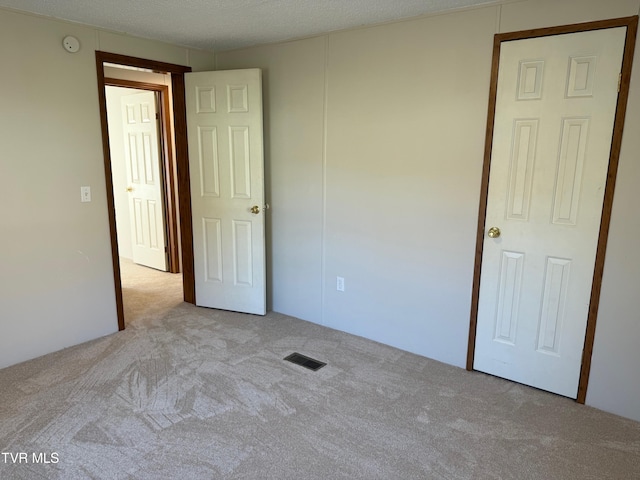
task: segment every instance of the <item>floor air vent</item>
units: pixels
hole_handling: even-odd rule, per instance
[[[294,352],[283,359],[299,365],[314,371],[316,371],[325,366],[326,364],[296,352]]]

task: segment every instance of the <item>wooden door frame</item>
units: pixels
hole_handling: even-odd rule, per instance
[[[177,205],[175,187],[175,171],[173,159],[172,142],[169,141],[171,132],[170,125],[170,105],[168,97],[169,86],[158,84],[105,77],[105,85],[155,92],[159,95],[157,110],[161,121],[159,133],[161,158],[160,162],[161,186],[161,192],[163,199],[163,215],[165,219],[165,233],[167,241],[167,268],[169,273],[179,273],[179,256],[177,210]]]
[[[111,248],[118,327],[120,331],[125,328],[123,300],[115,217],[115,208],[109,138],[105,87],[108,83],[104,73],[104,64],[108,63],[149,69],[155,72],[171,75],[172,94],[171,101],[173,106],[177,187],[182,255],[182,264],[184,301],[195,305],[195,284],[193,254],[193,239],[187,137],[184,74],[191,71],[191,67],[155,61],[101,51],[95,51],[104,162],[108,212],[111,242]]]
[[[477,231],[468,347],[466,369],[473,370],[482,259],[492,149],[500,52],[502,42],[620,27],[627,27],[621,72],[621,78],[616,110],[609,162],[593,276],[580,375],[576,402],[585,403],[591,363],[602,280],[614,192],[624,125],[638,22],[638,16],[607,20],[498,34],[494,36],[493,52],[485,144]]]

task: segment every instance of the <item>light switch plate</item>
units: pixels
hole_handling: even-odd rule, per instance
[[[91,202],[91,190],[90,186],[82,186],[81,189],[81,202]]]

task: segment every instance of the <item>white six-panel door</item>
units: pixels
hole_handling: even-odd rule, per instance
[[[128,178],[128,192],[132,239],[133,262],[161,270],[167,271],[166,239],[164,209],[162,193],[162,183],[158,126],[156,116],[155,92],[143,92],[122,97],[121,102],[123,121],[126,166]]]
[[[626,28],[625,27],[504,42],[501,46],[496,106],[480,285],[474,364],[475,369],[574,398],[577,393],[603,199],[610,152]],[[492,226],[500,230],[500,236],[492,238],[487,234]]]
[[[188,138],[193,224],[196,305],[263,315],[266,311],[264,179],[263,152],[261,72],[257,69],[190,73],[185,75]]]

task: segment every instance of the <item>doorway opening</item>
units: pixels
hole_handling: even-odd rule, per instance
[[[109,75],[106,79],[107,111],[117,228],[117,236],[120,256],[132,260],[136,263],[171,273],[179,273],[179,244],[177,216],[177,198],[175,194],[175,165],[173,151],[171,113],[167,97],[169,92],[168,85],[119,79],[120,72],[154,81],[171,81],[165,75],[107,67]]]
[[[177,200],[175,194],[175,166],[173,152],[171,112],[168,100],[170,76],[147,71],[126,69],[105,65],[107,110],[119,256],[125,318],[126,323],[144,316],[151,306],[158,305],[164,299],[173,299],[173,304],[181,300],[183,290],[180,277],[178,227],[176,214]]]
[[[125,329],[125,317],[118,231],[118,219],[116,209],[116,201],[121,195],[122,186],[115,179],[114,172],[123,166],[116,163],[114,144],[118,143],[109,128],[108,101],[107,88],[115,87],[155,92],[153,103],[157,105],[158,115],[162,121],[159,131],[162,141],[158,142],[158,148],[163,154],[164,161],[160,162],[157,178],[161,185],[161,199],[155,203],[162,211],[166,227],[158,227],[166,236],[166,262],[164,270],[176,273],[182,271],[183,300],[189,303],[195,303],[195,292],[193,270],[193,241],[187,146],[186,141],[186,115],[184,99],[184,74],[192,69],[188,67],[98,51],[96,57],[106,183],[115,294],[119,329]],[[123,191],[130,193],[127,189],[135,187],[128,185]],[[148,148],[154,143],[149,140]],[[127,77],[122,71],[129,72]],[[145,73],[148,79],[143,79]],[[159,247],[164,250],[164,245]]]

